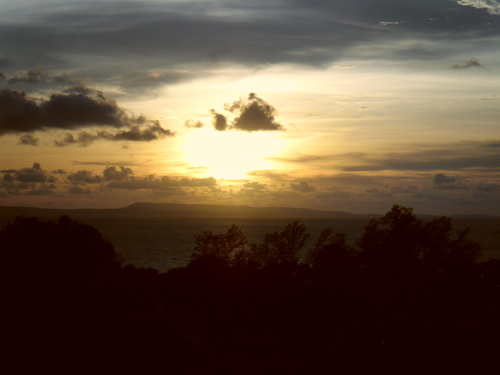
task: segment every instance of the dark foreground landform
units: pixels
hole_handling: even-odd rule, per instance
[[[423,373],[428,374],[497,372],[500,343],[500,260],[479,261],[480,246],[468,238],[466,231],[453,231],[450,218],[441,217],[426,222],[417,218],[410,208],[395,206],[383,216],[370,221],[361,237],[352,245],[347,243],[344,235],[327,229],[316,239],[303,260],[298,257],[309,236],[301,222],[291,222],[283,231],[268,233],[260,244],[250,244],[238,227],[232,226],[224,233],[203,232],[196,236],[192,257],[189,265],[164,272],[121,265],[111,244],[94,228],[62,216],[56,222],[30,217],[18,217],[0,231],[1,352],[0,371],[6,374],[70,373],[141,374],[394,374]]]

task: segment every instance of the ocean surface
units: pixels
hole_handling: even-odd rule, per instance
[[[263,219],[183,218],[111,218],[98,217],[94,218],[79,218],[75,220],[95,226],[113,245],[125,264],[132,264],[138,267],[151,267],[163,272],[169,269],[186,265],[189,261],[194,245],[194,236],[205,231],[211,231],[215,233],[225,232],[233,224],[239,226],[250,242],[260,243],[267,232],[281,231],[293,220],[287,219]],[[471,228],[469,237],[480,243],[483,249],[482,259],[486,260],[490,257],[500,259],[500,219],[452,219],[453,226],[458,229]],[[363,232],[364,226],[368,223],[368,219],[305,219],[301,221],[312,235],[307,245],[311,246],[321,231],[328,227],[333,227],[335,231],[345,233],[349,242],[354,242]]]

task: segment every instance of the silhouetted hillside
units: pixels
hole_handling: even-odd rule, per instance
[[[0,289],[3,304],[0,313],[1,345],[0,371],[7,374],[70,373],[147,374],[171,373],[180,374],[411,374],[485,373],[495,371],[500,343],[500,261],[494,260],[479,263],[480,246],[468,238],[466,230],[453,230],[451,219],[444,217],[424,221],[415,216],[411,208],[394,206],[388,213],[370,221],[361,237],[353,244],[347,243],[345,235],[327,227],[308,249],[307,240],[310,236],[305,226],[298,221],[288,224],[283,231],[268,232],[261,243],[251,243],[235,224],[224,233],[203,232],[196,236],[191,261],[187,266],[160,273],[153,269],[138,269],[132,266],[121,267],[113,248],[93,227],[62,217],[56,222],[21,216],[0,230]],[[303,261],[298,253],[307,249],[307,256]]]

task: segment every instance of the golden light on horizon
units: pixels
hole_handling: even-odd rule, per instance
[[[206,171],[205,175],[217,178],[230,179],[243,179],[247,177],[246,174],[251,171],[265,169],[271,169],[273,165],[272,161],[265,159],[276,155],[283,149],[283,140],[276,138],[273,134],[261,132],[252,133],[237,131],[217,131],[210,129],[201,129],[191,133],[188,137],[184,145],[185,159],[192,167],[205,167]]]

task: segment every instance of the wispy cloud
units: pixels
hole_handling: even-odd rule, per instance
[[[478,59],[472,58],[470,59],[453,65],[452,67],[455,69],[459,69],[478,68],[484,68],[484,66],[480,63]]]

